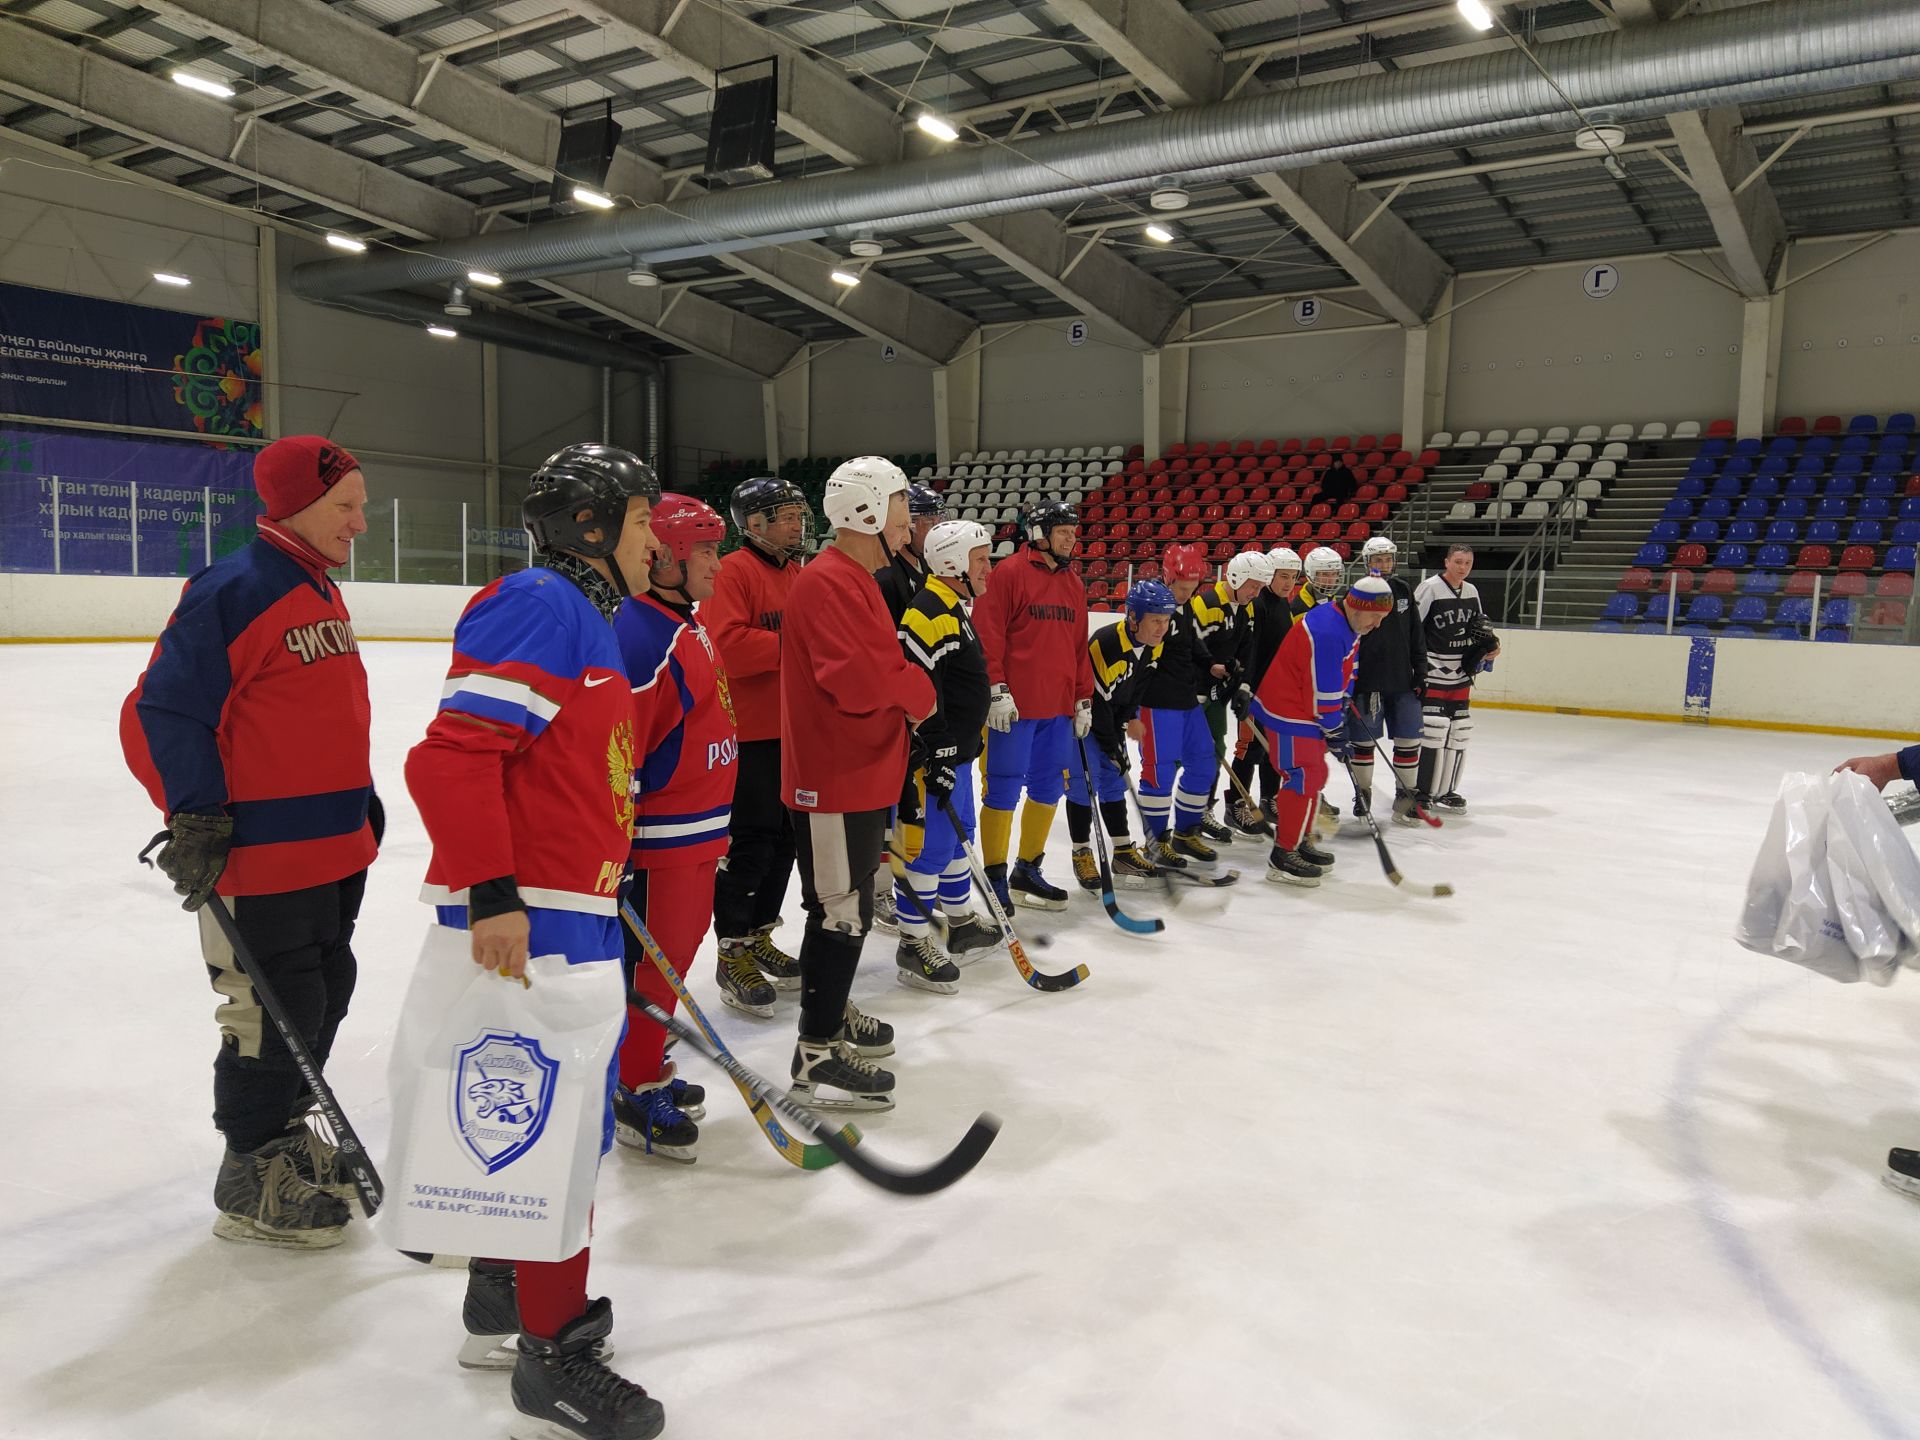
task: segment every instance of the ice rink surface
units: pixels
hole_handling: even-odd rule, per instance
[[[1479,716],[1463,786],[1474,808],[1443,831],[1388,831],[1404,872],[1458,887],[1453,901],[1412,901],[1387,887],[1363,832],[1347,822],[1334,878],[1315,892],[1259,884],[1260,848],[1232,846],[1244,883],[1170,907],[1132,893],[1122,903],[1170,922],[1160,938],[1126,937],[1082,894],[1063,916],[1022,921],[1055,934],[1042,968],[1087,962],[1092,980],[1064,996],[1031,992],[999,952],[970,967],[953,998],[899,988],[887,936],[871,940],[855,998],[900,1029],[898,1111],[862,1122],[874,1152],[918,1163],[947,1148],[980,1109],[1007,1122],[982,1168],[943,1196],[903,1203],[837,1170],[802,1174],[776,1158],[718,1074],[681,1048],[683,1072],[711,1090],[699,1162],[687,1168],[615,1152],[603,1170],[591,1291],[614,1297],[619,1367],[659,1395],[681,1440],[1114,1440],[1920,1436],[1920,1210],[1876,1183],[1889,1144],[1920,1145],[1920,983],[1846,988],[1737,949],[1730,928],[1779,775],[1879,747],[1870,741],[1487,711]],[[304,1255],[233,1246],[209,1234],[219,1144],[208,1120],[213,1005],[188,916],[133,856],[159,822],[120,760],[115,719],[146,646],[0,646],[0,873],[6,876],[4,1166],[0,1166],[0,1435],[70,1437],[477,1440],[505,1434],[507,1379],[455,1368],[463,1275],[399,1260],[358,1221],[341,1249]],[[415,897],[427,854],[400,772],[437,699],[446,646],[370,643],[377,781],[393,818],[359,929],[360,986],[329,1074],[378,1158],[386,1148],[386,1040],[429,914]],[[691,986],[747,1064],[784,1075],[796,1002],[756,1023],[717,1003],[709,937]],[[1047,869],[1069,879],[1063,827]],[[798,904],[776,939],[798,946]]]

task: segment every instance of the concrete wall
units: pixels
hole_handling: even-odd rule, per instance
[[[1399,429],[1403,343],[1399,330],[1326,334],[1369,320],[1331,302],[1323,304],[1318,325],[1300,328],[1294,321],[1291,303],[1238,322],[1232,318],[1266,302],[1236,302],[1227,306],[1196,306],[1193,331],[1208,331],[1206,338],[1230,339],[1250,334],[1275,333],[1271,339],[1190,348],[1187,431],[1189,438],[1210,440],[1346,434],[1385,433]]]
[[[668,362],[668,442],[677,451],[697,448],[749,459],[766,455],[760,381],[752,377],[695,356],[681,356]]]
[[[1813,418],[1821,414],[1887,413],[1920,409],[1920,234],[1897,234],[1790,287],[1787,292],[1779,400],[1781,413]],[[1788,274],[1809,272],[1844,254],[1856,242],[1798,246]]]
[[[931,369],[901,360],[883,361],[881,345],[871,340],[859,339],[822,351],[810,365],[810,452],[824,456],[869,454],[928,453],[936,449]]]
[[[988,332],[981,354],[981,447],[991,449],[1127,444],[1138,442],[1142,435],[1142,368],[1140,351],[1123,346],[1107,327],[1089,321],[1087,340],[1077,348],[1069,344],[1067,320],[1047,320],[1013,330]]]

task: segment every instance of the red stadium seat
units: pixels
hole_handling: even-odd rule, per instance
[[[1312,537],[1314,529],[1312,522],[1301,520],[1290,527],[1288,534],[1288,544],[1296,546]]]
[[[1307,456],[1303,453],[1294,453],[1286,458],[1285,464],[1287,471],[1300,471],[1307,465]],[[1916,482],[1920,482],[1920,477],[1916,477]]]
[[[1381,491],[1380,485],[1372,482],[1360,486],[1356,492],[1355,499],[1361,503],[1371,502],[1379,498]]]
[[[1777,430],[1780,435],[1805,435],[1808,428],[1808,423],[1804,417],[1796,416],[1790,416],[1779,419]]]
[[[1232,453],[1232,448],[1230,442],[1224,441],[1216,441],[1210,446],[1211,454],[1216,457],[1225,456]]]
[[[1407,487],[1403,484],[1394,484],[1387,487],[1384,498],[1390,504],[1398,504],[1404,502],[1408,497]]]
[[[1253,513],[1253,519],[1265,523],[1269,523],[1281,518],[1277,507],[1271,502],[1267,502],[1256,507]]]
[[[1377,450],[1370,449],[1363,455],[1361,463],[1365,466],[1371,468],[1382,466],[1386,463],[1386,457],[1384,453]],[[1364,440],[1372,437],[1363,437]]]
[[[1236,455],[1248,455],[1256,453],[1255,441],[1243,439],[1234,443],[1232,453]]]
[[[1340,522],[1330,519],[1321,524],[1317,532],[1317,539],[1323,543],[1328,543],[1338,539],[1342,533],[1342,528]]]
[[[1643,567],[1633,567],[1624,572],[1617,587],[1621,591],[1639,592],[1649,590],[1652,585],[1651,571]]]
[[[1817,581],[1815,572],[1808,570],[1793,573],[1788,576],[1782,592],[1789,596],[1810,596],[1814,591]]]
[[[1317,471],[1323,471],[1331,467],[1333,456],[1329,453],[1322,452],[1314,455],[1310,461],[1310,469]]]
[[[1677,567],[1693,567],[1706,565],[1707,558],[1705,544],[1692,543],[1679,546],[1674,556],[1673,564]]]
[[[1734,571],[1727,569],[1715,569],[1708,572],[1701,585],[1702,594],[1733,594],[1738,589],[1738,578]]]
[[[1261,469],[1266,472],[1273,472],[1281,469],[1284,463],[1283,457],[1276,453],[1267,453],[1261,457]]]
[[[1416,458],[1416,463],[1421,466],[1428,467],[1439,464],[1441,458],[1440,453],[1437,449],[1427,448],[1421,451]]]
[[[1330,546],[1340,557],[1344,561],[1350,560],[1353,550],[1345,540],[1335,542]]]
[[[1834,562],[1830,546],[1820,544],[1802,546],[1794,562],[1797,569],[1817,569],[1830,567]]]
[[[1879,576],[1874,588],[1874,594],[1879,597],[1910,597],[1914,591],[1914,576],[1907,573],[1889,572]]]
[[[1731,437],[1734,433],[1735,428],[1734,421],[1730,419],[1716,419],[1709,424],[1706,434],[1710,437]]]
[[[1316,436],[1308,439],[1305,443],[1305,449],[1310,452],[1324,452],[1327,448],[1327,442],[1324,437]]]
[[[1363,542],[1368,538],[1371,532],[1370,527],[1365,521],[1357,520],[1347,526],[1343,536],[1349,541]]]
[[[1391,432],[1380,437],[1379,444],[1381,449],[1392,450],[1396,449],[1403,444],[1403,436],[1398,432]]]
[[[1424,482],[1427,477],[1426,470],[1420,465],[1415,465],[1404,470],[1400,476],[1400,482],[1407,487],[1414,487]]]
[[[1828,593],[1835,598],[1860,598],[1868,593],[1867,577],[1856,570],[1838,575],[1832,580]]]
[[[1165,456],[1169,458],[1180,456],[1185,456],[1188,452],[1188,446],[1183,442],[1173,442],[1166,447]]]
[[[1414,454],[1404,449],[1394,450],[1390,458],[1390,463],[1396,467],[1404,467],[1414,463]]]
[[[1281,452],[1285,455],[1298,454],[1302,449],[1302,442],[1296,438],[1289,438],[1282,443]]]
[[[1473,483],[1467,486],[1464,495],[1464,500],[1477,502],[1489,500],[1495,494],[1495,489],[1492,483],[1482,481]]]
[[[1844,430],[1844,423],[1840,416],[1834,415],[1823,415],[1814,420],[1813,431],[1818,434],[1836,434]]]
[[[1227,512],[1227,519],[1237,522],[1251,519],[1251,510],[1248,504],[1243,502],[1231,505]]]
[[[1873,568],[1877,562],[1876,547],[1869,545],[1849,545],[1842,550],[1838,567],[1843,571],[1862,571]]]
[[[1377,501],[1367,506],[1362,517],[1370,523],[1378,524],[1390,518],[1391,509],[1388,503]]]
[[[1338,452],[1344,452],[1350,449],[1353,444],[1352,437],[1343,435],[1331,439],[1328,443],[1328,450]]]
[[[1906,601],[1898,599],[1876,600],[1871,607],[1869,624],[1877,627],[1894,628],[1904,628],[1907,621],[1908,606]]]
[[[1687,569],[1672,569],[1658,579],[1656,588],[1665,592],[1671,584],[1677,589],[1677,593],[1684,594],[1691,593],[1695,585],[1695,577],[1692,571]]]
[[[1211,503],[1204,506],[1200,513],[1200,519],[1210,525],[1215,524],[1225,519],[1226,513],[1224,506],[1218,503]]]
[[[1264,456],[1277,453],[1278,447],[1278,440],[1269,438],[1261,440],[1258,445],[1258,453]]]
[[[1334,518],[1343,521],[1351,521],[1360,517],[1360,506],[1355,502],[1349,501],[1340,505],[1334,512]]]
[[[1332,506],[1325,502],[1317,502],[1308,509],[1307,518],[1314,521],[1328,520],[1332,518]]]

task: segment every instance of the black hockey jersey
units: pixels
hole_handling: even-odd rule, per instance
[[[1208,670],[1213,661],[1201,636],[1194,606],[1191,601],[1176,608],[1157,661],[1145,679],[1139,698],[1140,708],[1179,710],[1193,708],[1201,704],[1213,682]]]
[[[1423,628],[1411,585],[1397,575],[1382,576],[1393,593],[1394,605],[1379,627],[1360,639],[1355,684],[1355,694],[1418,692],[1426,680],[1426,659]]]
[[[1414,592],[1426,655],[1425,680],[1428,689],[1460,692],[1455,698],[1464,698],[1473,679],[1465,667],[1465,657],[1487,625],[1478,591],[1469,580],[1456,591],[1441,572],[1428,576]]]
[[[936,694],[936,710],[918,726],[918,740],[933,751],[952,744],[957,765],[970,763],[980,755],[990,694],[984,654],[957,594],[942,577],[929,577],[905,608],[898,633],[907,659],[927,673]]]
[[[888,564],[875,571],[874,575],[889,613],[896,625],[900,624],[908,607],[928,578],[924,568],[904,553],[896,553]]]
[[[1136,717],[1149,677],[1154,673],[1164,648],[1164,642],[1149,650],[1139,644],[1124,619],[1097,630],[1088,642],[1095,686],[1092,701],[1092,734],[1103,750],[1111,751],[1124,735],[1124,726]]]

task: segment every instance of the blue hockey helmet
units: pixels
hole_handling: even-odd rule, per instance
[[[1126,599],[1126,616],[1131,621],[1136,621],[1143,616],[1156,614],[1172,615],[1180,608],[1170,588],[1157,578],[1137,581],[1129,590]]]

